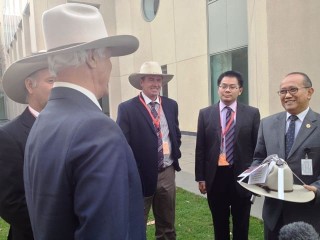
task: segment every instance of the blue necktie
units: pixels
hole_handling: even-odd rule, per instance
[[[228,130],[225,135],[225,146],[226,156],[227,162],[231,165],[232,165],[234,160],[233,155],[234,146],[235,128],[234,118],[231,119],[231,116],[232,110],[229,106],[225,107],[227,109],[226,118],[226,126],[228,126],[230,124],[230,126]],[[231,123],[229,123],[230,121]]]
[[[286,134],[286,140],[285,145],[286,143],[285,150],[285,157],[287,160],[287,158],[292,147],[294,142],[295,136],[295,122],[298,118],[297,116],[293,115],[292,114],[289,118],[290,120],[289,127]]]
[[[158,139],[158,169],[159,171],[163,169],[164,166],[162,165],[164,164],[163,161],[164,157],[163,152],[162,140],[161,133],[160,122],[160,118],[159,121],[159,126],[154,125]],[[158,118],[158,114],[155,107],[156,102],[150,102],[151,110],[151,112],[154,118],[156,119]]]

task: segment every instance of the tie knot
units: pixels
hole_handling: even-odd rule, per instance
[[[232,110],[229,106],[226,106],[225,108],[229,114],[230,112],[231,114]]]
[[[155,102],[151,102],[149,103],[151,107],[155,107],[156,102],[155,104]]]
[[[291,115],[290,117],[289,115],[289,119],[292,121],[295,121],[299,118],[295,115]]]

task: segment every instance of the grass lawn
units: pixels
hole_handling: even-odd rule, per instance
[[[211,216],[206,199],[202,197],[189,192],[177,187],[176,212],[176,225],[177,239],[182,240],[213,240],[213,229]],[[250,219],[249,240],[263,240],[263,224],[261,220],[251,217]],[[8,225],[0,218],[0,240],[6,240],[8,229]],[[149,225],[147,228],[147,239],[150,240],[154,239],[154,225]],[[152,213],[149,219],[153,220]]]
[[[176,231],[178,240],[210,240],[214,239],[213,234],[213,227],[211,215],[206,198],[194,194],[184,190],[180,188],[177,188],[176,205]],[[263,240],[263,222],[259,219],[252,217],[250,219],[249,240]],[[147,228],[147,239],[150,240],[154,239],[154,232],[155,230],[154,225],[149,225]],[[149,221],[154,220],[150,210]]]

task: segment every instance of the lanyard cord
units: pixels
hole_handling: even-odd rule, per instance
[[[154,125],[158,128],[160,128],[160,116],[162,108],[162,100],[160,96],[159,97],[160,106],[157,113],[158,115],[156,119],[151,112],[151,110],[150,109],[142,98],[140,94],[139,95],[139,99],[140,101],[144,106],[147,110],[152,120]]]

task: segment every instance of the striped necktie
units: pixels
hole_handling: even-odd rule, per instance
[[[234,160],[233,156],[235,131],[235,127],[234,118],[231,118],[232,113],[232,109],[230,107],[226,106],[225,108],[227,109],[226,118],[226,126],[229,126],[229,130],[228,128],[227,131],[225,135],[225,149],[227,162],[231,165],[232,165]]]
[[[290,121],[289,126],[286,134],[286,138],[285,155],[286,160],[292,147],[294,142],[295,134],[295,121],[299,118],[297,117],[298,116],[292,115],[289,117]]]
[[[158,169],[159,171],[163,169],[164,165],[164,159],[163,148],[161,132],[160,123],[160,118],[159,120],[159,124],[158,126],[154,125],[158,139]],[[151,107],[151,112],[154,118],[156,119],[158,118],[158,114],[155,107],[156,103],[155,102],[151,102],[149,103]]]

